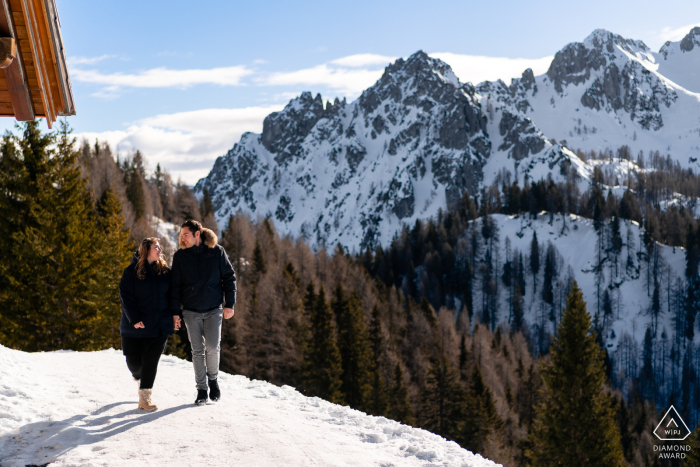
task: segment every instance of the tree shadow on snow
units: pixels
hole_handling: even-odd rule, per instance
[[[123,404],[136,405],[132,400],[105,405],[90,414],[76,415],[61,421],[45,421],[26,424],[13,432],[0,437],[0,445],[13,448],[16,454],[26,459],[26,455],[55,459],[78,447],[95,444],[139,426],[150,423],[184,409],[194,407],[192,404],[184,404],[151,412],[145,412],[136,408],[113,414],[108,414],[94,419],[84,420],[87,418],[104,414],[113,408]],[[76,427],[76,423],[85,420],[85,425]],[[9,457],[0,456],[0,460],[7,461]]]

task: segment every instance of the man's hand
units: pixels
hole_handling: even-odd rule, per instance
[[[224,319],[229,319],[234,316],[234,309],[232,308],[224,308]]]
[[[179,330],[181,326],[181,320],[179,316],[178,315],[174,315],[173,318],[174,327],[175,331]]]
[[[134,328],[138,328],[136,329],[142,328],[140,329],[145,328],[144,323],[141,321],[139,322],[135,324],[134,323]]]

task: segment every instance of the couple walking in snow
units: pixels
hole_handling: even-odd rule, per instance
[[[223,247],[219,245],[217,235],[196,221],[188,220],[182,224],[179,239],[180,248],[173,257],[172,269],[169,269],[163,257],[158,238],[152,237],[143,240],[130,265],[125,269],[119,285],[122,313],[120,327],[123,351],[128,367],[139,386],[139,408],[149,411],[157,410],[151,399],[159,359],[167,344],[168,337],[181,327],[184,320],[191,346],[197,393],[195,405],[203,405],[209,400],[218,401],[221,396],[218,380],[222,318],[228,319],[233,316],[236,293],[236,280],[233,268]]]

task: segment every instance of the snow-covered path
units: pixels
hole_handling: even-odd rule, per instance
[[[166,355],[161,360],[153,398],[160,410],[149,414],[136,410],[137,386],[131,378],[121,353],[113,350],[86,353],[80,352],[24,353],[0,346],[0,467],[33,465],[74,466],[168,465],[173,466],[382,466],[458,466],[481,467],[497,465],[431,433],[320,400],[303,396],[291,387],[279,387],[260,381],[224,374],[219,378],[223,396],[220,402],[202,407],[192,406],[195,394],[193,372],[190,363]]]

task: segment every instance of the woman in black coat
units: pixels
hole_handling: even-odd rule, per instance
[[[159,238],[144,238],[130,265],[125,269],[119,285],[122,310],[120,329],[123,353],[126,358],[127,365],[134,378],[139,384],[139,408],[148,411],[153,411],[158,408],[150,401],[160,355],[164,352],[169,335],[174,333],[173,317],[168,308],[168,296],[170,280],[170,270],[163,258]]]

